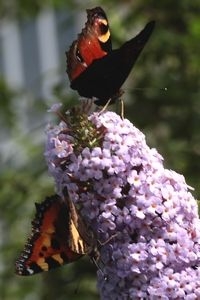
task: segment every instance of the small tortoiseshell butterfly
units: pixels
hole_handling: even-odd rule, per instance
[[[118,49],[112,50],[111,40],[108,20],[105,13],[101,7],[95,7],[97,8],[87,10],[87,21],[82,31],[78,36],[77,40],[73,42],[67,54],[67,71],[71,84],[71,88],[78,91],[81,96],[89,98],[96,98],[95,104],[104,106],[109,100],[112,104],[121,94],[120,89],[128,76],[136,61],[148,40],[153,30],[155,25],[154,21],[149,22],[140,33],[130,40],[126,42]]]
[[[58,195],[55,195],[47,198],[40,204],[36,204],[36,214],[34,219],[32,222],[32,231],[23,251],[17,260],[15,266],[17,275],[32,275],[40,272],[47,271],[52,269],[77,260],[84,255],[88,254],[94,262],[98,255],[94,245],[92,236],[79,216],[73,203],[67,196],[64,203]]]

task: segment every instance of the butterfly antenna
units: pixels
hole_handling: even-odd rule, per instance
[[[120,96],[119,102],[120,100],[120,114],[122,121],[124,118],[124,102],[122,98]]]
[[[102,278],[103,276],[106,281],[107,279],[107,277],[103,271],[99,263],[98,263],[96,258],[92,257],[91,256],[91,260],[100,272],[102,276]],[[103,262],[102,263],[103,265]]]
[[[157,90],[164,91],[168,91],[168,88],[167,87],[161,88],[151,87],[139,88],[135,87],[137,88],[133,88],[133,90],[142,90],[140,91],[147,90]]]

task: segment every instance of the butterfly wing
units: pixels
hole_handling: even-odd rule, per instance
[[[119,49],[114,50],[103,57],[96,60],[83,72],[75,79],[71,83],[71,88],[78,91],[78,93],[82,96],[90,98],[95,97],[99,100],[94,102],[98,105],[105,105],[108,100],[118,94],[119,90],[124,82],[128,76],[136,61],[148,40],[153,30],[155,25],[154,21],[148,23],[140,33],[136,36],[122,45]]]
[[[107,17],[105,13],[101,7],[95,7],[97,8],[87,10],[87,21],[82,31],[78,36],[77,40],[73,42],[68,52],[66,53],[67,57],[67,71],[70,81],[72,81],[76,78],[96,59],[98,59],[106,55],[112,50],[111,40],[110,35],[109,26]]]
[[[71,227],[71,213],[66,204],[61,202],[60,196],[55,195],[47,198],[40,204],[36,204],[36,214],[32,224],[32,231],[23,251],[15,264],[16,272],[19,275],[32,275],[40,272],[47,271],[52,269],[77,260],[82,256],[83,252],[73,251],[70,246],[74,234]],[[84,248],[84,243],[81,238],[79,238]]]
[[[69,246],[71,250],[75,253],[82,254],[88,254],[92,251],[94,242],[94,240],[92,232],[86,226],[79,214],[78,214],[74,204],[73,203],[69,196],[65,198],[65,202],[67,207],[70,212],[70,224],[69,222],[70,234],[71,236],[69,240]]]

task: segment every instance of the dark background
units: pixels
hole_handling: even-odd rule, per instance
[[[114,47],[117,47],[137,33],[150,20],[156,20],[156,28],[149,42],[124,86],[125,116],[131,120],[137,127],[145,133],[149,145],[156,148],[164,156],[166,168],[172,169],[184,175],[188,184],[195,188],[194,195],[198,200],[200,196],[199,178],[200,174],[200,58],[200,0],[187,1],[158,0],[110,1],[85,1],[84,5],[74,1],[34,1],[16,0],[16,1],[0,1],[0,16],[1,20],[10,18],[18,21],[24,29],[35,18],[39,12],[47,6],[53,6],[57,14],[62,11],[63,21],[61,25],[72,33],[76,15],[83,11],[83,22],[78,31],[66,37],[66,51],[68,46],[81,30],[86,20],[85,9],[101,5],[105,10],[109,19]],[[0,79],[0,120],[1,132],[0,153],[2,165],[0,171],[0,298],[9,300],[36,299],[46,300],[77,299],[98,299],[98,295],[95,285],[95,268],[89,261],[87,257],[77,262],[48,273],[31,277],[20,277],[14,274],[14,262],[24,244],[26,235],[30,230],[30,225],[34,212],[34,202],[40,202],[45,196],[54,193],[53,179],[49,178],[43,154],[45,139],[45,125],[50,117],[47,117],[47,108],[52,104],[50,100],[40,97],[33,91],[31,97],[27,97],[27,106],[22,106],[20,100],[25,97],[23,91],[14,89],[6,82],[3,73]],[[69,89],[69,84],[65,69],[65,54],[60,56],[60,71],[62,80],[52,87],[52,92],[57,102],[63,101],[68,107],[77,100],[77,94]],[[26,121],[23,127],[21,121],[25,116]]]

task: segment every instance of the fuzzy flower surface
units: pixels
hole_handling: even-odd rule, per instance
[[[98,287],[101,299],[111,300],[142,299],[186,299],[191,300],[200,298],[200,221],[198,216],[197,203],[190,192],[190,188],[186,183],[184,177],[174,171],[163,168],[163,157],[155,149],[151,149],[146,143],[144,134],[135,127],[126,119],[122,120],[118,115],[112,112],[100,113],[94,113],[87,117],[73,113],[58,125],[47,130],[47,142],[45,155],[49,170],[55,181],[58,194],[63,195],[63,191],[67,188],[69,194],[87,225],[93,232],[98,244],[103,273],[98,270]]]

